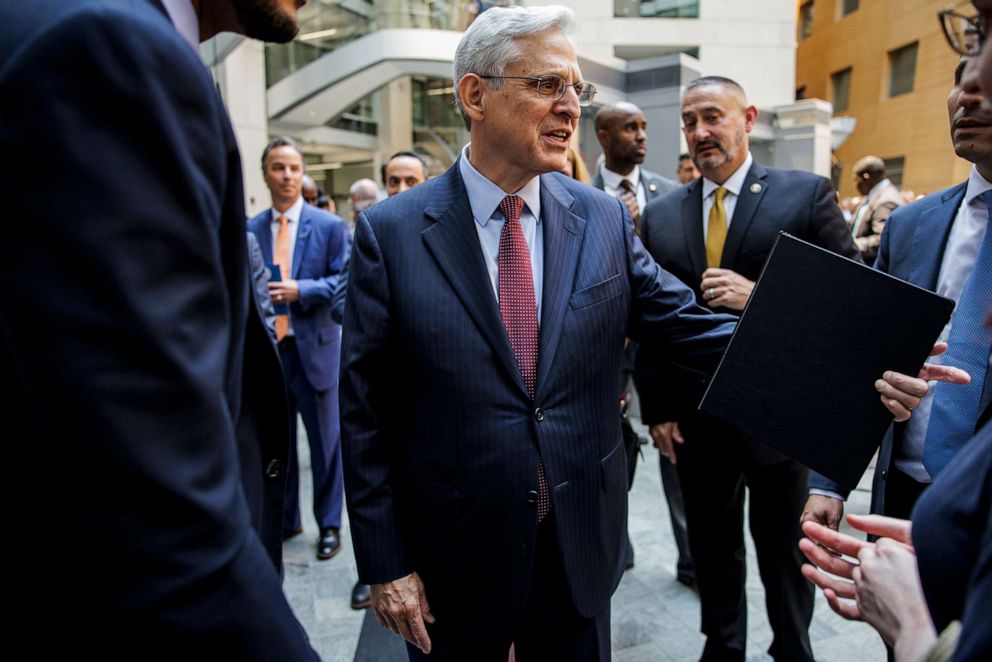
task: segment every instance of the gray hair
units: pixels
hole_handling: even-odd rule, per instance
[[[471,128],[469,118],[465,113],[458,95],[457,85],[465,74],[472,73],[485,76],[502,76],[512,62],[524,56],[517,43],[517,39],[556,29],[567,35],[574,31],[577,22],[574,12],[566,6],[552,5],[553,6],[491,8],[480,14],[462,36],[455,53],[453,77],[455,84],[455,104],[467,128]],[[502,80],[494,79],[489,82],[493,89],[501,89]]]
[[[353,183],[349,190],[351,198],[353,210],[357,213],[362,211],[376,202],[379,190],[377,184],[370,179],[364,178],[358,180]]]

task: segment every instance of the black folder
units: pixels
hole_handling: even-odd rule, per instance
[[[887,370],[916,375],[953,312],[953,301],[783,233],[779,235],[727,349],[700,403],[700,410],[773,447],[848,489],[854,489],[892,420],[873,384]]]

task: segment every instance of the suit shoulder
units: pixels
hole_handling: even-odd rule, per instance
[[[641,172],[643,177],[650,183],[654,183],[663,194],[681,188],[681,185],[677,182],[658,173],[644,169],[642,169]]]
[[[18,44],[10,56],[15,57],[29,52],[34,44],[41,44],[61,50],[71,49],[76,45],[101,47],[96,51],[123,49],[131,57],[140,61],[167,56],[174,59],[199,62],[199,56],[182,38],[164,13],[145,3],[110,2],[106,0],[82,0],[75,2],[42,0],[28,4],[35,5],[30,12],[26,12],[21,22],[27,22],[27,28],[22,34],[13,35],[6,29],[1,31],[3,44],[0,48],[7,51],[11,39]],[[0,13],[0,19],[6,21],[8,12],[4,11]],[[24,10],[24,5],[19,4],[15,14]],[[174,60],[170,63],[174,66],[178,63]]]
[[[917,217],[928,210],[942,205],[954,198],[956,196],[962,194],[968,182],[965,182],[960,184],[937,191],[909,204],[903,205],[894,210],[889,218],[888,223],[897,222],[895,223],[906,222],[900,219],[909,219]]]
[[[791,187],[801,186],[815,188],[824,185],[833,186],[828,178],[807,171],[788,169],[765,167],[766,179],[772,182],[782,182]]]
[[[665,209],[680,205],[682,200],[693,192],[696,189],[690,186],[679,186],[672,190],[666,192],[653,199],[648,201],[643,212],[645,216],[659,211]]]
[[[320,208],[309,205],[305,207],[308,217],[313,221],[323,225],[330,225],[332,226],[338,224],[344,226],[344,220],[339,216]]]

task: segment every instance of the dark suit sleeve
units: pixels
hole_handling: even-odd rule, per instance
[[[736,320],[733,316],[714,313],[697,305],[692,291],[677,278],[659,266],[648,253],[638,237],[634,236],[629,215],[623,203],[617,201],[624,223],[624,238],[627,254],[631,293],[629,336],[650,347],[668,360],[687,369],[709,375],[714,371],[735,327]]]
[[[301,279],[297,281],[300,292],[300,305],[306,310],[315,305],[328,305],[332,303],[338,280],[346,259],[348,246],[348,230],[343,222],[335,216],[335,221],[331,224],[327,245],[327,250],[323,258],[326,264],[324,275],[314,279]]]
[[[992,629],[988,624],[989,615],[992,611],[992,511],[986,511],[985,529],[981,535],[977,562],[968,582],[961,620],[962,628],[952,659],[953,662],[975,661],[992,659]]]
[[[348,285],[350,265],[350,245],[349,248],[349,254],[345,261],[342,271],[335,286],[335,290],[332,302],[331,311],[332,319],[339,324],[343,324],[345,307]]]
[[[852,237],[842,212],[837,204],[835,192],[830,181],[824,178],[819,178],[811,204],[811,210],[808,229],[808,236],[803,238],[821,247],[856,261],[861,262],[860,252]]]
[[[396,480],[393,476],[395,445],[399,442],[387,416],[402,407],[395,389],[396,380],[392,373],[396,362],[391,355],[394,331],[390,316],[390,292],[384,260],[375,234],[367,217],[368,211],[358,216],[349,269],[349,303],[345,312],[342,340],[340,395],[342,431],[342,451],[349,516],[360,580],[369,584],[384,583],[410,574],[414,569],[401,533],[394,490]]]
[[[0,364],[15,394],[2,406],[11,437],[21,441],[15,462],[31,475],[31,503],[17,505],[25,521],[7,523],[25,537],[40,524],[70,541],[71,555],[28,575],[39,587],[54,576],[63,581],[56,591],[67,626],[96,618],[109,656],[136,645],[133,656],[175,660],[192,654],[246,660],[315,658],[283,595],[277,573],[252,529],[239,479],[233,417],[227,393],[229,349],[240,331],[232,333],[228,281],[221,258],[235,259],[246,294],[245,235],[241,226],[221,237],[220,220],[232,167],[223,139],[226,120],[194,50],[156,23],[108,9],[74,15],[31,43],[0,71],[0,140],[16,158],[0,165],[0,177],[21,199],[19,224],[8,225],[0,253],[0,284],[19,300],[0,311]],[[46,163],[70,174],[52,187]]]
[[[265,263],[257,238],[251,232],[247,233],[253,291],[258,308],[269,335],[274,339],[276,338],[274,308],[268,290],[268,284],[270,275]]]

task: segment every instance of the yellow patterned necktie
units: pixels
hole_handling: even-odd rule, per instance
[[[727,235],[728,229],[726,210],[722,202],[728,190],[723,187],[718,187],[714,193],[714,202],[709,214],[707,231],[706,252],[708,268],[716,268],[720,266],[723,250]]]

